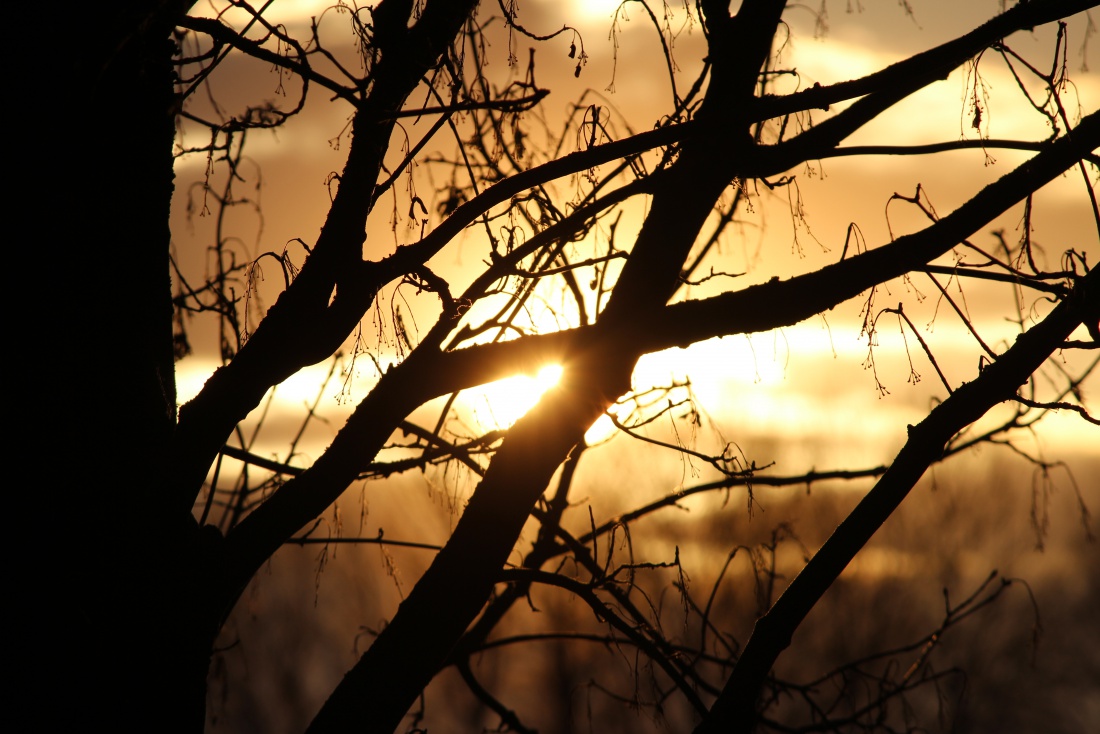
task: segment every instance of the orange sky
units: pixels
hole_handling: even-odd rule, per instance
[[[911,387],[897,328],[883,329],[879,371],[891,394],[880,399],[871,377],[861,366],[867,354],[866,340],[859,337],[859,303],[848,303],[826,315],[776,334],[734,337],[643,360],[635,377],[636,387],[670,376],[690,378],[714,415],[736,406],[752,430],[823,437],[874,415],[883,453],[904,439],[904,424],[921,418],[932,394],[943,392],[926,360],[916,360],[923,383]],[[908,158],[838,158],[795,172],[807,215],[805,223],[794,224],[786,191],[756,196],[742,228],[727,241],[719,268],[748,274],[734,287],[817,268],[838,258],[848,224],[856,221],[871,246],[889,241],[886,202],[892,192],[911,194],[919,182],[942,215],[1028,157],[1023,153],[991,150],[992,164],[977,150]],[[629,9],[609,40],[611,3],[552,3],[523,0],[518,20],[536,33],[571,23],[579,29],[589,61],[577,80],[567,54],[570,33],[537,48],[537,83],[552,90],[544,112],[550,123],[589,88],[594,103],[615,106],[618,129],[647,130],[669,108],[670,94],[653,27],[638,9]],[[252,185],[261,180],[261,218],[247,209],[234,210],[229,220],[245,257],[279,250],[296,237],[311,243],[323,222],[328,201],[327,176],[342,167],[347,147],[330,143],[341,131],[349,111],[314,88],[314,109],[274,133],[252,132],[248,150],[260,167],[243,171],[248,181],[236,194],[258,196]],[[799,86],[851,79],[957,35],[997,11],[998,3],[936,2],[915,2],[916,18],[908,18],[896,3],[865,3],[865,12],[846,14],[844,3],[830,2],[827,35],[816,39],[813,14],[796,8],[787,13],[793,41],[782,53],[782,64],[800,72]],[[910,98],[856,135],[849,144],[939,142],[978,137],[969,124],[966,69]],[[1047,249],[1053,267],[1060,252],[1072,246],[1100,262],[1100,245],[1078,172],[1053,183],[1037,195],[1033,238]],[[996,58],[988,58],[980,68],[988,96],[981,135],[1037,140],[1047,135],[1042,118],[1021,108],[1015,85]],[[183,265],[195,278],[202,270],[201,254],[211,235],[214,217],[186,217],[187,198],[195,195],[207,161],[201,156],[180,157],[172,236]],[[957,320],[943,308],[932,324],[933,297],[922,305],[909,294],[905,303],[954,381],[969,379],[977,354]],[[1100,69],[1096,43],[1082,56],[1084,14],[1070,22],[1069,69],[1074,86],[1065,99],[1087,113],[1100,106],[1100,75],[1080,68]],[[231,61],[215,75],[214,89],[226,101],[244,89],[257,98],[272,97],[276,77],[265,66]],[[458,289],[476,272],[487,253],[478,234],[453,244],[431,264]],[[685,27],[682,12],[671,20],[681,90],[687,87],[700,63],[703,37],[699,26]],[[1007,300],[985,301],[976,285],[967,304],[992,339],[1011,339],[1012,329],[1003,322]],[[291,410],[312,399],[326,364],[292,378],[279,394]],[[370,222],[366,254],[378,258],[393,249],[387,202],[380,204]],[[1009,38],[1009,45],[1041,66],[1049,65],[1051,28]],[[214,365],[201,353],[179,364],[181,399],[193,395]],[[323,404],[337,420],[369,389],[376,372],[362,361],[349,403],[337,404],[335,387]],[[1056,417],[1058,443],[1085,450],[1094,442],[1080,421]],[[276,3],[272,9],[292,25],[329,4],[305,1]],[[507,42],[502,38],[489,50],[490,72],[503,78],[526,71],[524,65],[507,68]],[[888,212],[895,236],[924,225],[921,219],[897,203]],[[986,229],[1002,228],[1014,242],[1021,214],[1018,208]],[[269,265],[263,291],[270,302],[282,277]],[[430,328],[434,306],[413,309],[421,333]],[[412,241],[419,233],[404,221],[397,224],[396,240]],[[422,178],[417,191],[430,203],[431,185]],[[703,297],[709,289],[696,287],[678,297]],[[517,55],[525,60],[529,40],[517,40]],[[992,237],[980,232],[974,242],[992,247]],[[415,139],[430,121],[407,127]],[[880,300],[878,306],[896,305],[896,293]],[[201,144],[201,137],[187,132],[184,143]],[[320,435],[313,449],[319,452],[328,441]],[[393,358],[384,348],[377,356],[384,363]]]

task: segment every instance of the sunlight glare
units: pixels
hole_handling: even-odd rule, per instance
[[[543,366],[535,375],[519,375],[482,386],[467,392],[475,419],[486,428],[508,428],[531,409],[545,393],[557,384],[562,374],[562,369],[560,365],[551,364]]]

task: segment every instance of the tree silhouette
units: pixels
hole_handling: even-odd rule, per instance
[[[1031,216],[1033,195],[1067,172],[1080,178],[1100,232],[1094,189],[1100,129],[1095,110],[1081,116],[1067,102],[1065,21],[1091,4],[1072,0],[1024,1],[942,44],[857,78],[804,84],[779,55],[789,33],[783,1],[699,2],[674,10],[706,44],[694,65],[673,55],[672,9],[635,1],[620,8],[652,23],[670,73],[645,131],[634,132],[595,97],[580,100],[565,120],[550,119],[534,61],[515,51],[526,41],[543,53],[566,59],[566,78],[586,73],[584,39],[571,26],[547,35],[524,24],[515,2],[381,0],[373,9],[338,4],[296,29],[268,20],[278,5],[232,1],[209,8],[187,2],[116,2],[59,32],[66,91],[47,108],[58,147],[45,176],[66,189],[66,208],[41,223],[51,240],[65,242],[65,280],[48,296],[68,321],[46,337],[81,362],[50,367],[54,390],[67,393],[45,421],[63,466],[49,489],[64,521],[65,559],[56,601],[68,633],[56,652],[76,702],[59,716],[105,716],[120,728],[201,730],[207,718],[207,678],[225,625],[249,583],[285,544],[340,539],[319,521],[350,487],[403,472],[448,467],[477,477],[445,544],[319,711],[309,731],[396,731],[434,677],[451,666],[507,729],[525,731],[524,717],[479,684],[470,665],[510,609],[540,585],[561,588],[595,611],[609,643],[637,649],[671,705],[686,707],[696,732],[756,730],[785,694],[809,701],[801,727],[871,727],[893,699],[935,679],[920,666],[895,672],[848,709],[774,677],[772,668],[804,618],[930,466],[980,443],[1009,442],[1054,407],[1095,426],[1080,386],[1093,367],[1058,367],[1036,380],[1050,359],[1097,347],[1100,285],[1086,258],[1095,241],[1066,245],[1057,269],[1048,269],[1028,233],[996,252],[970,239],[1015,206]],[[878,319],[896,316],[916,360],[930,360],[944,391],[888,467],[776,474],[727,444],[714,451],[672,444],[719,477],[605,522],[576,517],[570,488],[592,425],[607,414],[636,438],[655,417],[699,418],[681,385],[635,385],[631,379],[642,356],[707,340],[788,328],[860,296],[866,301],[864,326],[873,359]],[[621,542],[633,522],[705,491],[758,487],[875,477],[873,486],[785,589],[762,547],[757,577],[769,587],[752,634],[741,648],[713,631],[713,647],[684,648],[667,633],[636,575],[677,573],[679,558],[662,566],[627,558]],[[940,217],[922,194],[894,197],[926,215],[926,224],[889,241],[863,243],[854,227],[839,256],[809,272],[742,283],[723,272],[723,242],[743,236],[738,217],[773,193],[795,200],[799,167],[842,156],[934,156],[971,150],[974,163],[1000,150],[1026,151],[1029,157]],[[249,142],[316,106],[336,105],[350,122],[333,141],[347,157],[328,185],[332,203],[314,240],[242,257],[228,218],[243,204]],[[923,145],[848,145],[844,142],[909,97],[955,71],[999,63],[1011,68],[1020,88],[1004,94],[1050,126],[1045,140],[993,139],[983,133],[981,92],[962,100],[978,136]],[[378,366],[378,377],[319,456],[306,461],[293,442],[277,459],[252,449],[243,424],[288,377],[336,356]],[[975,365],[952,382],[904,310],[876,304],[893,284],[922,277],[974,333]],[[547,365],[561,365],[560,381],[514,424],[464,433],[448,422],[456,393]],[[173,255],[170,225],[175,158],[206,157],[210,171],[195,197],[218,223],[201,283]],[[1015,342],[989,346],[948,284],[996,286],[1017,295]],[[221,72],[242,58],[274,70],[284,96],[277,102],[224,103],[215,89]],[[174,363],[188,353],[203,318],[217,330],[221,365],[178,411]],[[1012,34],[1052,24],[1058,27],[1051,65],[1014,52]],[[707,635],[718,613],[677,581],[685,618]],[[440,254],[473,247],[481,269],[471,276],[442,274]],[[999,593],[995,585],[947,611],[946,629]],[[556,329],[530,315],[548,291],[559,294]],[[394,247],[363,246],[368,228],[393,220]],[[967,429],[1005,402],[1015,407],[993,424]],[[435,426],[411,416],[438,398]],[[538,528],[518,564],[516,546],[531,522]],[[410,310],[435,321],[422,335],[409,324]],[[259,267],[278,296],[266,308]],[[379,330],[379,348],[364,347],[369,329]],[[401,310],[392,287],[417,305]]]

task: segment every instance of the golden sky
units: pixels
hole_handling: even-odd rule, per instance
[[[643,359],[635,375],[636,388],[671,378],[688,379],[719,421],[734,408],[756,432],[846,439],[845,428],[873,419],[885,454],[904,440],[904,424],[920,419],[940,387],[926,359],[915,360],[923,382],[910,386],[900,331],[883,329],[877,360],[890,394],[881,398],[863,365],[869,347],[859,333],[860,303],[854,302],[780,333],[728,338]],[[891,192],[912,194],[918,182],[941,215],[1029,157],[1023,152],[968,150],[934,156],[835,158],[794,172],[806,214],[804,222],[791,217],[790,189],[757,193],[741,227],[727,240],[719,267],[746,274],[734,287],[811,270],[838,258],[849,223],[856,222],[871,247],[926,223],[898,201],[886,207]],[[611,109],[616,131],[645,130],[669,110],[671,94],[654,27],[638,8],[627,6],[612,24],[615,2],[558,3],[522,0],[517,20],[535,32],[546,33],[568,23],[578,29],[588,59],[578,79],[566,54],[571,33],[537,46],[536,79],[551,91],[543,113],[551,127],[578,98]],[[314,88],[311,109],[275,132],[251,132],[245,178],[236,195],[258,197],[260,211],[239,207],[227,219],[243,258],[281,249],[297,237],[311,243],[323,222],[329,198],[326,180],[342,167],[347,146],[336,143],[350,111]],[[862,3],[863,11],[848,13],[846,2],[828,2],[827,29],[802,5],[787,12],[791,41],[780,53],[779,65],[798,71],[798,81],[785,78],[777,89],[783,91],[858,77],[960,34],[998,11],[998,2],[919,1],[910,18],[897,3]],[[984,114],[981,128],[973,129],[969,94],[975,81],[972,69],[961,69],[910,98],[854,136],[847,144],[922,143],[986,137],[1040,140],[1048,134],[1044,120],[1027,109],[1004,65],[991,55],[979,66]],[[1078,171],[1055,181],[1036,196],[1033,236],[1056,265],[1059,253],[1071,246],[1088,254],[1090,263],[1100,261],[1100,245]],[[203,251],[212,238],[214,216],[187,216],[201,207],[200,189],[207,163],[202,155],[180,156],[172,235],[182,266],[193,275],[204,270]],[[932,318],[936,298],[921,300],[908,293],[906,303],[953,381],[968,379],[976,360],[972,341],[946,307]],[[1085,15],[1080,13],[1069,23],[1068,68],[1072,85],[1064,95],[1072,113],[1094,111],[1100,103],[1100,45],[1084,46]],[[265,65],[230,58],[212,79],[219,101],[240,95],[276,99],[277,78]],[[703,35],[674,4],[669,24],[681,91],[691,84],[703,55]],[[488,422],[509,423],[533,397],[533,380],[524,377],[479,392],[497,396],[492,418],[477,390],[470,393],[470,405]],[[458,290],[474,275],[487,254],[477,234],[456,241],[431,263]],[[1013,328],[1003,320],[1007,304],[1002,293],[974,286],[967,304],[992,341],[1012,339]],[[415,241],[419,231],[403,219],[393,228],[386,202],[379,205],[368,226],[367,256],[382,257],[398,242]],[[513,42],[520,65],[507,66],[508,42],[502,35],[488,51],[489,73],[501,84],[525,71],[527,38]],[[1038,66],[1049,67],[1053,29],[1046,27],[1010,38],[1009,45]],[[314,397],[326,364],[297,374],[277,393],[291,411]],[[280,0],[272,6],[270,18],[296,28],[332,4],[307,0]],[[335,387],[324,403],[336,419],[370,388],[376,374],[370,363],[360,362],[351,390],[338,401]],[[179,364],[181,399],[195,393],[214,366],[210,351],[201,352]],[[1052,429],[1060,444],[1087,451],[1094,441],[1078,420],[1056,415]],[[1011,242],[1019,237],[1019,207],[985,230],[1003,229]],[[269,265],[261,292],[271,301],[283,276]],[[430,327],[435,311],[408,305],[421,333]],[[552,328],[548,308],[532,316],[542,329]],[[184,145],[205,142],[184,122]],[[430,204],[431,183],[421,176],[417,191]],[[406,127],[413,140],[431,123],[425,120]],[[637,223],[643,209],[628,207],[625,223]],[[678,298],[706,296],[706,287],[684,290]],[[323,22],[339,30],[341,22],[330,9]],[[376,356],[383,365],[396,357],[384,347]],[[992,247],[992,237],[983,231],[974,242]],[[895,305],[896,293],[882,297],[878,306]],[[287,100],[297,87],[286,84]],[[394,303],[392,288],[382,296]],[[319,437],[316,452],[328,443]]]

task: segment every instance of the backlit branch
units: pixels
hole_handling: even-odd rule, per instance
[[[909,439],[886,473],[841,524],[758,623],[722,693],[695,734],[715,732],[752,732],[757,720],[756,708],[759,691],[780,653],[790,644],[792,635],[808,613],[865,544],[904,499],[928,466],[939,457],[952,437],[997,404],[1014,398],[1018,389],[1085,319],[1100,320],[1100,271],[1094,270],[1075,287],[1073,295],[1054,309],[1047,317],[1017,339],[1014,345],[973,380],[959,387],[952,395],[936,406],[920,424],[909,427]]]

